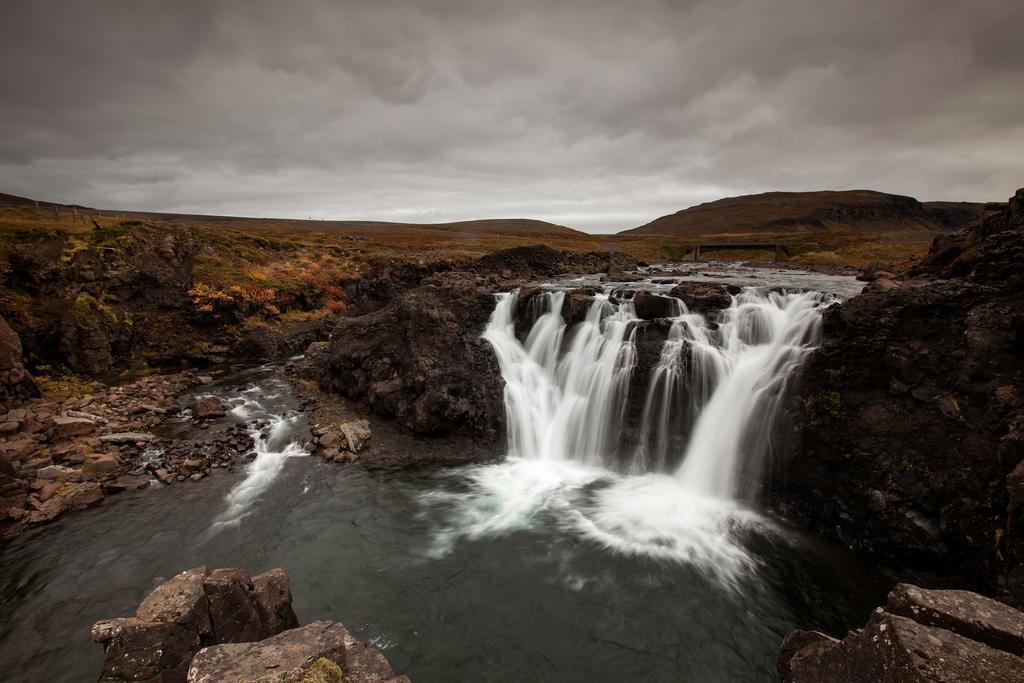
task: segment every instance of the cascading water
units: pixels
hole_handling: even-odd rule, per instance
[[[596,295],[582,323],[577,324],[563,351],[566,323],[561,314],[564,292],[545,292],[546,311],[537,319],[523,344],[515,337],[515,312],[518,296],[515,292],[501,295],[484,336],[495,349],[506,385],[505,392],[510,455],[543,460],[574,460],[590,465],[601,465],[612,454],[611,445],[616,439],[628,397],[629,380],[635,364],[634,330],[637,319],[631,302],[612,303],[607,295]]]
[[[672,299],[674,313],[660,359],[650,372],[640,426],[639,444],[627,463],[616,462],[627,404],[629,381],[636,364],[635,336],[638,322],[631,300],[614,301],[606,294],[596,294],[584,320],[569,330],[562,314],[564,292],[543,293],[545,305],[523,343],[515,335],[517,292],[500,295],[484,337],[495,349],[506,385],[505,393],[510,455],[535,460],[570,461],[628,471],[632,474],[675,471],[675,477],[692,493],[724,499],[743,498],[756,490],[766,453],[770,452],[771,434],[787,380],[817,342],[821,308],[835,299],[819,292],[782,293],[749,287],[734,297],[718,323],[709,323],[702,315],[689,312],[680,300]]]

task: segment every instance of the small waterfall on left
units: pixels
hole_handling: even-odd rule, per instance
[[[573,460],[590,465],[602,465],[612,455],[628,399],[629,381],[635,365],[635,311],[630,301],[614,303],[604,294],[595,296],[584,320],[578,323],[566,340],[566,323],[562,314],[564,291],[544,292],[544,308],[525,341],[520,343],[515,334],[515,312],[519,292],[501,294],[484,337],[494,348],[506,383],[505,400],[508,422],[510,455],[539,460]]]

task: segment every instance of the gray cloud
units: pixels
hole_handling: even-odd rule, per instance
[[[589,230],[620,230],[701,201],[745,192],[866,187],[932,199],[1001,200],[1024,181],[1024,52],[1016,32],[1024,19],[1024,6],[1017,0],[965,3],[931,0],[848,3],[813,0],[675,2],[652,0],[481,2],[458,0],[348,2],[95,2],[11,0],[1,24],[0,191],[108,207],[235,214],[426,221],[509,216],[538,217]]]

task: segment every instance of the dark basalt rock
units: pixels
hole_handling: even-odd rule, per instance
[[[414,433],[441,434],[465,431],[495,438],[503,423],[502,382],[496,359],[487,342],[480,338],[494,307],[494,295],[479,284],[474,274],[448,271],[425,279],[422,286],[405,293],[384,308],[363,316],[340,319],[327,345],[309,349],[307,360],[313,375],[322,387],[367,403],[378,414],[393,417]]]
[[[862,294],[825,312],[822,345],[803,369],[791,410],[794,422],[802,427],[787,452],[791,453],[771,498],[789,515],[875,559],[892,577],[964,586],[1024,604],[1024,468],[1024,425],[1024,193],[1021,189],[1003,212],[990,216],[970,231],[936,242],[926,259],[886,287],[869,287]]]
[[[853,631],[840,641],[817,632],[794,631],[783,642],[777,662],[777,669],[783,683],[837,683],[849,681],[983,683],[1019,683],[1024,680],[1024,660],[1019,656],[1024,626],[1024,614],[980,595],[963,591],[931,591],[908,585],[899,585],[889,596],[886,607],[876,609],[865,628]]]

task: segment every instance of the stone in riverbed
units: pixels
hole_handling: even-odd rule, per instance
[[[119,493],[131,489],[139,489],[146,488],[149,484],[149,478],[143,475],[123,475],[111,482],[106,482],[103,486],[104,491],[109,494],[112,493]]]
[[[78,436],[83,436],[91,434],[95,430],[96,425],[93,421],[86,418],[63,416],[58,415],[51,418],[55,436],[61,439],[72,438]]]
[[[343,423],[339,428],[347,442],[349,450],[355,453],[359,453],[372,434],[368,420],[363,419]]]
[[[101,474],[105,474],[117,471],[122,466],[117,456],[110,454],[98,454],[88,458],[82,468],[82,474],[87,477],[94,477]]]
[[[257,643],[217,645],[201,649],[193,659],[188,674],[188,683],[213,683],[221,681],[259,681],[263,683],[282,683],[302,680],[315,667],[335,675],[325,679],[331,681],[347,680],[356,683],[409,681],[406,677],[396,677],[388,662],[380,652],[356,639],[341,624],[325,621],[318,621],[303,627],[292,629]],[[344,672],[345,679],[337,678],[337,670],[322,663],[323,659],[334,664]]]
[[[103,435],[99,437],[100,443],[111,444],[132,444],[140,442],[148,442],[158,438],[154,434],[142,432],[121,432]]]
[[[193,419],[207,419],[225,416],[226,408],[224,403],[220,398],[213,396],[208,396],[204,397],[193,397],[190,403]]]

